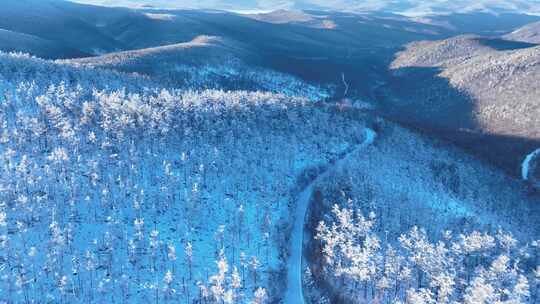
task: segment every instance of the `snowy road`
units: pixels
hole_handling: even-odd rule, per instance
[[[304,303],[304,299],[302,283],[303,270],[302,268],[303,250],[304,228],[305,218],[309,205],[313,191],[314,185],[327,176],[330,171],[335,170],[339,170],[342,163],[348,159],[354,154],[372,144],[376,137],[376,133],[367,127],[364,131],[364,140],[349,153],[345,155],[332,166],[328,167],[301,192],[298,198],[294,219],[296,219],[291,233],[290,246],[290,255],[287,264],[287,289],[285,294],[283,303],[288,304],[300,304]]]
[[[536,157],[540,157],[540,148],[527,155],[526,157],[522,164],[522,176],[523,180],[529,180],[530,166],[533,161]]]

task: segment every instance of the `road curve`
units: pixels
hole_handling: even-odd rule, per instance
[[[354,154],[372,144],[377,136],[376,132],[368,128],[364,128],[364,140],[351,151],[335,162],[335,164],[326,168],[299,194],[294,218],[295,222],[291,233],[290,244],[290,255],[287,264],[287,289],[283,301],[284,304],[301,304],[305,303],[304,298],[302,282],[303,271],[302,266],[304,230],[305,219],[313,191],[314,186],[321,180],[327,176],[330,171],[335,170],[340,170],[342,163],[350,158]]]
[[[540,157],[540,148],[527,155],[522,164],[522,179],[525,180],[529,180],[530,168],[531,163],[536,157]]]

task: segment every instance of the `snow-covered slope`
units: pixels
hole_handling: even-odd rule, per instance
[[[96,67],[101,67],[119,69],[127,69],[131,66],[133,70],[143,72],[147,69],[158,69],[155,65],[159,63],[165,66],[174,64],[178,62],[182,62],[194,64],[201,64],[205,62],[212,64],[218,63],[229,56],[247,52],[246,47],[232,41],[228,41],[219,37],[209,36],[199,36],[189,42],[151,48],[138,50],[127,51],[112,53],[100,56],[69,60],[69,62]]]
[[[440,41],[411,43],[404,51],[398,53],[391,67],[394,78],[390,78],[388,94],[394,97],[385,98],[386,108],[397,119],[442,135],[474,151],[478,154],[483,154],[517,176],[524,156],[532,150],[537,148],[540,141],[540,109],[536,101],[540,96],[540,88],[537,83],[540,76],[540,48],[532,44],[489,38],[464,36]]]
[[[524,42],[540,44],[540,22],[535,22],[518,29],[509,34],[505,35],[504,37],[509,40],[521,41]]]
[[[420,41],[411,43],[407,45],[406,50],[396,56],[396,58],[392,63],[392,69],[398,69],[404,67],[429,67],[440,66],[450,61],[469,58],[476,55],[495,51],[494,49],[482,43],[482,39],[478,36],[466,35],[451,38],[446,40],[434,41]]]

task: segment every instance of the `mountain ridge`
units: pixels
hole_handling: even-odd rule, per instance
[[[271,10],[282,9],[322,9],[361,12],[370,11],[383,11],[411,15],[443,14],[450,12],[460,12],[464,13],[475,12],[492,12],[496,13],[505,12],[525,12],[529,14],[540,14],[540,2],[536,0],[481,0],[473,2],[463,0],[451,1],[407,0],[396,1],[372,0],[360,2],[352,0],[335,0],[330,2],[318,0],[301,0],[259,1],[255,4],[247,1],[183,1],[178,3],[160,0],[147,1],[143,0],[135,1],[129,0],[73,0],[77,2],[111,6],[124,6],[138,8],[148,7],[159,8],[217,8],[226,10],[267,12]]]

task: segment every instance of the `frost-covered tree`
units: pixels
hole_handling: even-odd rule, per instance
[[[390,303],[396,302],[407,303],[535,303],[531,291],[531,283],[535,283],[536,268],[529,265],[536,265],[532,255],[538,254],[537,250],[528,246],[519,247],[518,241],[509,233],[499,230],[494,237],[486,232],[474,231],[452,237],[452,232],[446,231],[441,239],[435,242],[431,241],[424,229],[414,227],[394,241],[390,240],[386,248],[379,245],[377,233],[373,230],[375,217],[371,216],[367,220],[360,212],[335,205],[332,210],[332,220],[330,224],[320,221],[315,239],[321,242],[321,252],[324,259],[325,271],[334,276],[348,279],[337,283],[340,291],[351,290],[350,300],[357,299],[354,291],[363,290],[364,298],[357,302]]]

